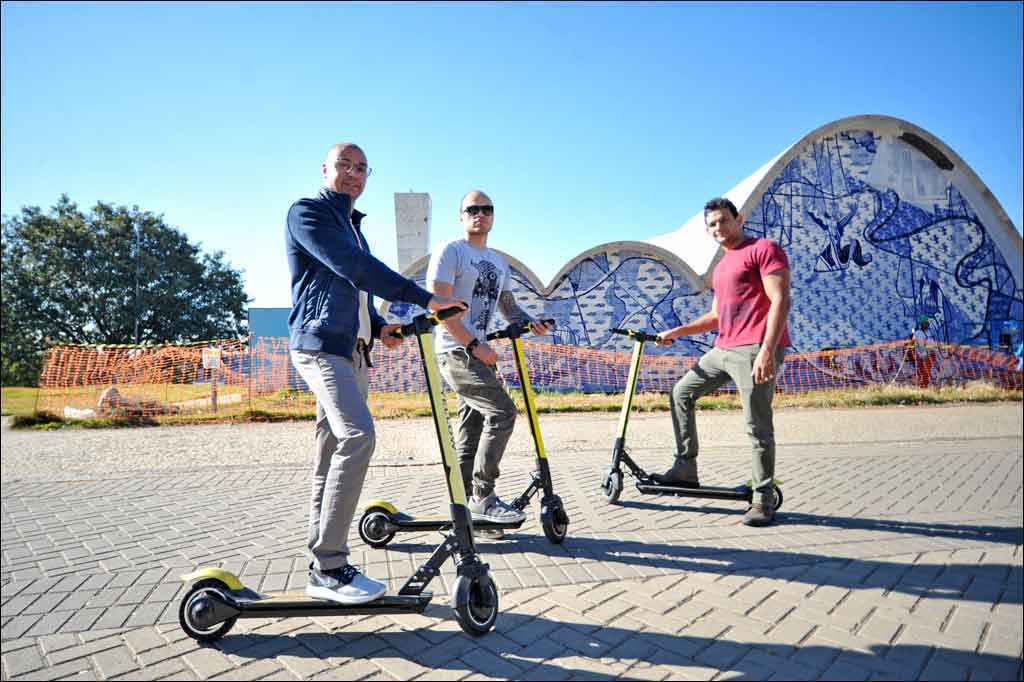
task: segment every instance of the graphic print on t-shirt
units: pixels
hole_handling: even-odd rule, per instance
[[[498,269],[494,264],[484,258],[470,263],[479,273],[472,291],[472,308],[479,311],[472,323],[477,330],[485,333],[494,309],[500,283]]]

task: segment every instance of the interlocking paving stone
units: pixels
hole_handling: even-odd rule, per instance
[[[3,478],[3,674],[18,676],[8,659],[42,666],[24,677],[103,678],[123,671],[119,679],[255,678],[400,679],[734,678],[905,678],[924,677],[1020,678],[1022,640],[1021,439],[1019,435],[968,440],[861,443],[784,448],[786,503],[776,527],[752,530],[739,524],[743,509],[717,501],[639,495],[628,484],[619,505],[608,505],[599,490],[607,446],[559,453],[554,481],[573,518],[565,545],[553,546],[542,536],[531,508],[526,525],[503,541],[481,541],[477,547],[502,586],[502,610],[495,631],[479,640],[465,636],[453,621],[446,588],[454,574],[449,564],[432,585],[436,600],[424,615],[239,621],[233,632],[212,647],[199,647],[177,627],[177,602],[184,588],[178,576],[206,563],[237,571],[245,583],[260,590],[301,589],[306,578],[303,551],[306,475],[304,467],[223,471],[200,467],[186,475],[156,471],[84,482],[35,480],[29,485]],[[363,498],[390,498],[402,509],[422,513],[445,511],[432,467],[420,467],[415,477],[389,466],[371,468]],[[370,550],[352,533],[353,558],[372,576],[386,575],[394,591],[439,540],[436,533],[404,534],[385,550]],[[744,475],[749,456],[744,447],[710,448],[702,456],[702,479],[727,481]],[[502,491],[522,487],[532,463],[527,455],[511,450],[503,464]],[[927,482],[951,466],[962,473],[963,487]],[[204,495],[209,490],[240,490],[249,484],[255,495]],[[671,457],[667,446],[654,459]]]

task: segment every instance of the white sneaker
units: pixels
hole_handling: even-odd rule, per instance
[[[481,500],[474,495],[469,501],[468,506],[474,521],[483,520],[501,523],[514,523],[524,521],[527,515],[522,511],[502,501],[493,492]]]
[[[387,585],[362,575],[355,566],[347,565],[333,569],[321,570],[311,567],[306,592],[309,596],[348,605],[364,604],[378,599],[385,594]]]

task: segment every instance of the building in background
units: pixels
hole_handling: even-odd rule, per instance
[[[394,193],[398,271],[403,272],[416,261],[429,253],[431,213],[431,202],[429,193]]]
[[[987,346],[1019,343],[1023,313],[1022,239],[998,201],[968,165],[940,139],[909,122],[885,116],[866,115],[837,120],[806,135],[725,194],[746,217],[746,233],[778,241],[788,253],[792,271],[793,308],[790,317],[790,333],[797,352],[867,345],[908,338],[916,321],[927,316],[936,342]],[[712,299],[711,274],[721,250],[705,233],[702,210],[676,230],[644,241],[613,242],[596,246],[573,258],[545,285],[524,262],[506,255],[513,270],[513,290],[521,306],[535,316],[554,317],[558,326],[553,341],[609,350],[629,350],[630,341],[609,331],[616,326],[658,331],[674,327],[707,311]],[[679,341],[668,349],[651,348],[652,353],[695,355],[703,352],[714,342],[714,333]],[[382,311],[391,321],[406,321],[420,310],[406,304],[383,304]],[[429,256],[425,253],[402,272],[423,284]]]
[[[908,122],[886,116],[858,116],[835,121],[806,135],[725,194],[746,217],[746,233],[777,240],[791,259],[793,302],[789,326],[796,351],[867,345],[908,338],[916,321],[927,316],[935,342],[1007,348],[1020,344],[1023,312],[1022,238],[992,193],[963,160],[938,138]],[[598,245],[571,259],[546,285],[528,267],[528,253],[523,261],[504,253],[512,267],[513,291],[525,311],[557,321],[552,341],[607,350],[629,351],[630,341],[609,331],[616,326],[658,331],[673,327],[706,312],[712,300],[711,273],[721,250],[706,234],[701,210],[676,230],[641,241],[622,241]],[[423,284],[429,259],[430,198],[428,193],[395,193],[398,257],[402,273]],[[250,309],[252,336],[287,336],[287,309]],[[650,346],[651,354],[701,355],[714,342],[714,333],[681,340],[668,349]],[[382,302],[381,311],[390,321],[407,321],[421,310],[407,304]],[[698,210],[707,197],[695,199]]]

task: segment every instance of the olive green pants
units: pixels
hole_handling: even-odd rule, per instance
[[[752,375],[754,361],[760,349],[760,343],[730,348],[714,348],[702,357],[697,364],[674,385],[670,398],[670,403],[677,448],[676,462],[672,470],[696,473],[696,458],[700,452],[693,406],[698,398],[719,388],[731,380],[736,385],[741,401],[748,434],[753,449],[751,477],[755,503],[774,503],[772,488],[775,471],[775,446],[772,405],[776,383],[774,377],[765,383],[755,384]],[[780,373],[786,351],[780,348],[775,351],[775,376]]]

